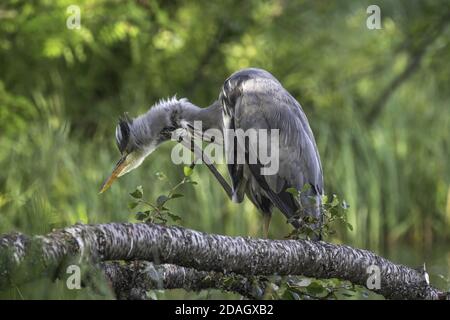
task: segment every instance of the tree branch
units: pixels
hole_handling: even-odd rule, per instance
[[[240,275],[233,275],[233,277],[227,277],[223,273],[210,271],[211,272],[199,271],[195,269],[182,267],[170,264],[156,265],[146,261],[138,261],[125,263],[116,261],[101,263],[101,268],[110,282],[117,299],[146,299],[148,291],[154,289],[176,289],[180,288],[190,291],[199,291],[205,289],[218,289],[238,293],[243,296],[252,299],[259,299],[263,298],[267,281],[256,280]]]
[[[450,296],[430,286],[422,272],[402,265],[395,264],[369,251],[352,248],[348,246],[302,240],[266,240],[208,234],[183,228],[141,223],[110,223],[94,225],[77,225],[53,232],[45,236],[28,237],[17,232],[0,237],[0,288],[22,281],[26,281],[42,274],[52,276],[61,265],[74,257],[94,261],[125,260],[141,260],[150,261],[156,264],[169,263],[201,271],[232,272],[243,275],[299,275],[318,278],[338,278],[365,286],[368,278],[367,268],[373,264],[380,269],[381,288],[375,291],[387,298],[402,299],[444,299]]]

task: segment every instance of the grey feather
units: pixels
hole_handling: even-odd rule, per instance
[[[245,69],[235,73],[225,81],[220,98],[223,105],[224,110],[231,118],[230,128],[253,129],[279,129],[280,136],[279,149],[279,170],[277,174],[257,177],[257,173],[253,172],[245,165],[229,167],[234,190],[242,190],[242,185],[246,185],[246,193],[253,202],[265,213],[270,213],[272,208],[267,203],[266,198],[271,198],[261,185],[261,179],[265,180],[270,189],[281,198],[288,199],[285,190],[292,187],[301,190],[305,184],[312,185],[310,189],[303,193],[300,200],[307,215],[311,215],[321,221],[320,199],[323,192],[323,174],[319,155],[314,137],[305,114],[300,105],[269,72],[259,69]],[[297,209],[294,204],[288,200],[286,205],[290,207],[294,213]],[[311,196],[316,200],[311,205]],[[283,212],[289,217],[291,213]],[[236,176],[237,171],[240,175]]]

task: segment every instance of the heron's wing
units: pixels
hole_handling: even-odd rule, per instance
[[[232,191],[232,197],[233,202],[239,203],[243,201],[247,184],[247,180],[244,174],[244,165],[238,161],[237,157],[238,157],[239,152],[242,152],[241,145],[240,147],[237,143],[236,137],[227,134],[227,132],[232,132],[236,129],[234,116],[233,111],[226,107],[223,111],[223,117],[224,139],[223,137],[224,143],[225,155],[229,174],[231,179]]]
[[[225,81],[220,97],[224,114],[224,124],[231,123],[233,128],[245,131],[253,129],[279,130],[279,147],[272,151],[279,151],[278,155],[279,165],[275,173],[268,175],[261,172],[261,167],[268,168],[270,163],[266,164],[259,155],[256,164],[247,163],[251,172],[251,176],[264,191],[266,196],[289,218],[293,216],[298,207],[291,194],[287,193],[285,189],[293,187],[300,191],[306,183],[313,187],[301,194],[300,201],[307,214],[320,218],[320,196],[323,191],[323,181],[321,164],[315,141],[307,119],[299,104],[269,72],[258,69],[244,69],[234,74]],[[254,145],[245,145],[246,156],[256,153],[258,147]],[[315,200],[311,207],[311,195]],[[231,169],[229,174],[233,175]],[[320,219],[317,226],[320,226]]]
[[[315,194],[323,194],[323,177],[320,159],[313,134],[306,117],[299,103],[276,81],[269,79],[248,79],[234,90],[239,89],[233,110],[235,126],[244,130],[253,129],[279,129],[279,168],[276,174],[261,176],[275,193],[279,193],[289,187],[301,190],[305,184],[310,184]]]
[[[276,206],[289,218],[293,216],[295,211],[294,207],[288,205],[283,197],[273,191],[268,184],[266,179],[260,173],[263,167],[257,157],[255,147],[249,140],[240,140],[235,134],[229,135],[225,131],[225,149],[227,156],[228,169],[232,182],[233,194],[232,199],[236,202],[242,202],[249,182],[248,177],[245,173],[247,166],[260,188],[265,191],[265,195],[269,198],[272,203]],[[239,119],[234,112],[234,105],[233,110],[229,109],[224,110],[224,128],[230,130],[234,133],[241,128],[239,123]],[[294,226],[298,227],[297,222],[293,221]],[[247,161],[251,158],[255,160],[251,162]],[[240,101],[242,97],[237,98]],[[266,208],[265,209],[270,211],[270,209]],[[240,102],[236,104],[239,106]]]

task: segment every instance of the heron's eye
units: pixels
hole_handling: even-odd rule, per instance
[[[116,128],[116,141],[118,148],[122,155],[125,152],[127,147],[129,143],[130,135],[130,127],[132,123],[132,120],[126,116],[120,119],[118,124]]]
[[[174,127],[165,127],[161,130],[160,135],[160,136],[166,139],[169,139],[170,138],[172,133],[175,129]]]

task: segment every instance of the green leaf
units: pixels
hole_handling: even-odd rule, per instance
[[[297,197],[299,194],[298,190],[296,188],[290,187],[291,188],[287,188],[286,191],[287,192],[291,194],[295,197]]]
[[[332,201],[330,205],[332,206],[330,207],[335,207],[339,204],[339,200],[337,196],[334,194],[333,195]]]
[[[315,281],[310,284],[310,285],[306,287],[307,292],[310,294],[320,298],[320,297],[324,297],[328,295],[328,292],[324,286],[319,283]]]
[[[182,194],[172,194],[170,198],[170,199],[174,199],[182,197],[184,197],[184,195]]]
[[[193,168],[189,167],[190,166],[185,166],[183,169],[184,175],[187,177],[191,176],[193,172]]]
[[[169,199],[166,195],[160,195],[157,199],[157,205],[158,207],[162,207]]]
[[[130,202],[128,204],[129,209],[133,209],[136,208],[139,203],[134,201]]]
[[[305,192],[309,190],[311,187],[311,185],[310,184],[307,184],[303,185],[303,186],[301,190],[301,192]]]
[[[301,297],[298,292],[294,292],[296,291],[290,289],[286,289],[282,296],[282,299],[287,300],[301,300]]]
[[[348,292],[342,292],[344,293],[339,293],[342,295],[346,297],[352,297],[356,294]]]
[[[347,228],[351,231],[353,231],[353,226],[349,223],[347,223]]]
[[[327,195],[323,195],[322,198],[322,204],[324,205],[328,203],[328,196]]]
[[[138,186],[135,191],[134,191],[131,193],[130,194],[133,198],[137,199],[141,199],[143,196],[143,188],[142,186]]]
[[[177,215],[173,214],[169,212],[167,212],[168,217],[169,217],[175,222],[180,221],[181,219],[181,217]]]
[[[148,217],[148,214],[144,212],[137,212],[136,215],[136,219],[140,221],[142,221]]]
[[[162,222],[163,225],[164,223],[164,226],[167,222],[167,218],[166,220],[165,218],[161,216],[158,216],[154,218]]]

